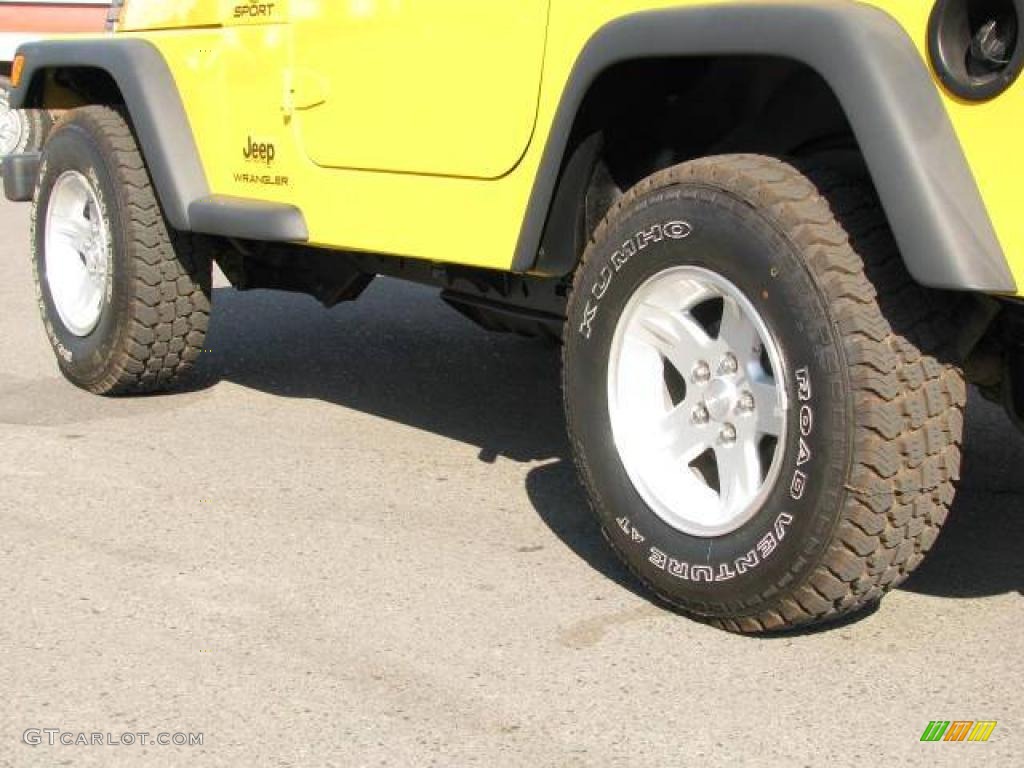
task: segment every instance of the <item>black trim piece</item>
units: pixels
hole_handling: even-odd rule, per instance
[[[494,332],[516,333],[534,337],[545,336],[560,340],[565,322],[565,316],[520,305],[493,300],[482,296],[472,295],[447,288],[441,292],[440,296],[442,300],[458,312],[482,328]]]
[[[554,121],[523,224],[512,268],[525,273],[534,267],[574,119],[589,88],[602,72],[617,64],[636,59],[687,56],[766,55],[798,60],[818,72],[835,92],[855,132],[909,271],[919,283],[940,288],[1015,293],[1016,286],[973,176],[928,69],[902,27],[883,11],[857,3],[817,0],[806,2],[730,4],[640,13],[611,22],[591,39],[575,64]]]
[[[584,248],[589,234],[587,230],[587,193],[599,163],[604,145],[604,136],[600,133],[595,133],[581,141],[565,164],[554,193],[537,263],[535,267],[544,273],[562,276],[573,270],[577,256]]]
[[[6,198],[13,202],[32,202],[37,181],[41,157],[39,153],[27,153],[29,154],[11,155],[3,158],[0,162],[0,172],[2,172],[4,191]]]
[[[209,188],[189,121],[172,74],[160,52],[149,42],[139,39],[104,38],[91,40],[56,40],[25,44],[17,51],[25,56],[26,64],[20,85],[11,92],[11,107],[27,108],[44,106],[34,101],[41,98],[41,79],[35,76],[51,68],[70,67],[94,68],[107,72],[119,87],[165,214],[171,225],[180,230],[189,230],[188,209],[190,202],[209,195]]]
[[[259,241],[278,242],[306,242],[309,238],[308,229],[303,214],[297,207],[286,204],[267,202],[222,195],[213,195],[191,202],[188,212],[192,232]]]

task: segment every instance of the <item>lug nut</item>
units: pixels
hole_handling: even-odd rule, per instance
[[[720,439],[723,444],[731,444],[736,441],[737,435],[735,427],[731,424],[725,424],[720,433]]]
[[[705,405],[701,404],[694,408],[692,415],[692,419],[695,424],[702,425],[707,424],[710,420],[710,413]]]
[[[692,374],[693,378],[696,383],[707,383],[711,378],[711,370],[709,365],[707,362],[701,361],[695,366]]]
[[[738,370],[738,362],[735,356],[731,353],[727,353],[720,362],[719,369],[720,374],[725,375],[735,374]]]
[[[755,401],[753,395],[749,392],[744,392],[737,401],[737,410],[742,413],[751,413],[755,408]]]

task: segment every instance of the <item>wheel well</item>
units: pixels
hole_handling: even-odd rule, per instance
[[[144,157],[164,213],[173,227],[182,231],[190,228],[189,205],[209,196],[209,187],[179,90],[165,59],[153,44],[143,39],[117,36],[97,39],[49,40],[24,45],[26,60],[23,84],[14,91],[14,102],[18,107],[63,110],[91,104],[118,108],[123,106]]]
[[[88,105],[102,105],[115,106],[124,104],[124,98],[114,78],[105,70],[95,67],[84,67],[71,66],[47,68],[36,72],[29,87],[25,107],[54,110],[67,109]]]
[[[851,174],[867,176],[862,156],[844,109],[828,84],[814,69],[791,59],[763,56],[637,60],[619,64],[604,72],[590,87],[575,118],[535,270],[548,275],[565,275],[573,270],[593,230],[621,194],[650,174],[697,157],[741,152],[796,157],[824,154]]]

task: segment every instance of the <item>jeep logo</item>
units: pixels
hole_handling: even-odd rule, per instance
[[[245,18],[258,18],[271,16],[277,3],[267,3],[251,2],[246,5],[239,5],[234,8],[234,18],[238,19]]]
[[[270,142],[264,142],[258,143],[249,135],[246,146],[243,149],[243,155],[246,160],[252,162],[259,162],[268,165],[272,165],[276,156],[276,148],[274,144]]]

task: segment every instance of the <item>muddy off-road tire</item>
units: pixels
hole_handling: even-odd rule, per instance
[[[0,75],[0,158],[12,154],[39,152],[52,126],[52,121],[48,112],[40,110],[14,110],[9,108],[9,99],[11,88],[10,79]]]
[[[955,300],[918,286],[907,273],[873,193],[857,183],[760,155],[703,158],[656,174],[625,194],[598,228],[575,278],[567,321],[563,376],[568,427],[580,474],[608,540],[637,577],[663,600],[731,631],[757,633],[826,621],[871,604],[909,575],[932,546],[946,517],[959,473],[965,387],[962,372],[944,348],[954,336]]]
[[[63,374],[73,383],[95,394],[112,395],[162,391],[179,381],[191,369],[202,351],[210,313],[211,259],[207,242],[202,238],[173,231],[166,224],[133,133],[121,114],[112,108],[93,106],[69,112],[53,131],[45,147],[32,212],[32,241],[35,287],[45,328]]]

